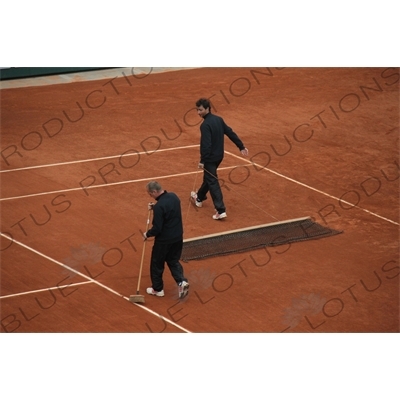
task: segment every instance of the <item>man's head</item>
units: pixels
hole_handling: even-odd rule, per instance
[[[211,104],[209,100],[205,98],[200,98],[196,103],[197,112],[199,116],[203,118],[210,112],[211,112]]]
[[[156,181],[151,181],[146,185],[146,189],[148,193],[151,197],[155,199],[156,198],[163,192],[162,186]]]

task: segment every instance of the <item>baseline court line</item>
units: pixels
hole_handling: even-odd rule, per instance
[[[133,153],[110,156],[88,159],[74,161],[70,161],[57,163],[34,166],[24,167],[7,170],[0,170],[0,173],[14,172],[18,171],[43,168],[58,166],[61,166],[75,164],[104,160],[118,158],[127,157],[137,155],[141,155],[145,154],[147,155],[151,155],[156,152],[163,152],[173,150],[178,150],[196,147],[199,147],[199,145],[188,145],[190,146],[185,146],[173,148],[163,149],[158,149],[151,152],[137,152]]]
[[[150,313],[154,315],[187,333],[192,333],[181,326],[170,320],[153,311],[145,306],[135,303],[130,302],[129,298],[121,294],[109,287],[80,272],[40,252],[0,232],[0,236],[1,236],[13,242],[54,263],[61,266],[66,269],[80,276],[110,292],[128,301],[132,304],[141,308]]]
[[[226,153],[243,161],[247,161],[249,163],[246,165],[255,165],[260,168],[270,172],[278,176],[290,181],[307,188],[324,195],[331,198],[339,201],[351,206],[359,209],[374,216],[384,220],[391,223],[399,226],[400,224],[387,218],[375,213],[344,200],[336,197],[320,190],[315,188],[296,180],[270,169],[253,162],[250,162],[243,158],[227,151]]]

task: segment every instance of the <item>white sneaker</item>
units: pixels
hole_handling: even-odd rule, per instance
[[[153,295],[159,297],[163,297],[164,295],[164,291],[162,290],[158,292],[156,291],[151,287],[146,289],[147,294]]]
[[[195,205],[200,208],[202,207],[202,203],[203,202],[199,201],[198,202],[197,193],[192,191],[191,194],[191,198],[194,202]]]
[[[179,298],[181,299],[188,295],[189,288],[189,283],[185,281],[182,281],[179,285]]]
[[[213,219],[216,220],[218,220],[226,218],[227,216],[226,212],[224,212],[220,214],[217,211],[216,214],[213,215]]]

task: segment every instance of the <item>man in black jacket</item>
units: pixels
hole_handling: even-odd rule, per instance
[[[160,297],[164,297],[163,282],[163,273],[166,262],[171,273],[179,288],[179,298],[183,298],[188,294],[189,286],[188,280],[184,276],[183,268],[180,261],[183,245],[183,227],[180,200],[176,194],[162,189],[161,185],[155,181],[151,181],[146,185],[146,189],[149,195],[158,202],[154,203],[149,203],[149,209],[153,210],[152,228],[143,234],[145,240],[150,237],[155,237],[151,255],[150,271],[152,287],[146,289],[146,293]]]
[[[202,185],[198,191],[191,193],[191,197],[197,207],[202,207],[202,201],[204,201],[209,191],[216,211],[212,219],[219,220],[227,217],[226,210],[221,189],[217,175],[217,169],[222,161],[224,156],[224,135],[227,135],[230,140],[238,147],[242,155],[247,156],[248,150],[235,132],[230,127],[225,124],[224,120],[220,117],[211,113],[211,105],[208,99],[202,98],[196,102],[197,114],[204,119],[200,127],[201,136],[200,143],[200,161],[198,167],[204,170]]]

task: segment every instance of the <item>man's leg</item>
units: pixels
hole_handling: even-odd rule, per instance
[[[203,174],[203,180],[202,184],[200,188],[197,192],[197,200],[201,202],[207,199],[206,194],[208,193],[209,189],[209,188],[206,177],[207,173],[204,169]]]
[[[226,212],[225,206],[223,200],[223,196],[221,188],[218,179],[217,173],[217,169],[220,164],[222,160],[214,163],[205,163],[204,166],[205,171],[204,172],[204,176],[209,188],[209,191],[212,198],[213,202],[215,208],[219,214]]]
[[[181,299],[188,295],[190,285],[189,285],[188,281],[184,276],[183,268],[179,260],[181,256],[183,244],[182,240],[177,242],[170,245],[170,249],[167,255],[166,260],[168,266],[174,279],[178,285],[178,295],[180,299]]]
[[[163,291],[163,278],[162,280],[164,270],[165,258],[167,253],[168,247],[167,245],[154,242],[151,255],[150,269],[150,273],[152,285],[152,287],[156,292]]]
[[[170,270],[173,277],[177,284],[181,283],[183,281],[188,281],[184,276],[183,268],[179,260],[180,260],[182,252],[183,244],[182,240],[177,242],[169,245],[169,250],[166,256],[166,262]]]

